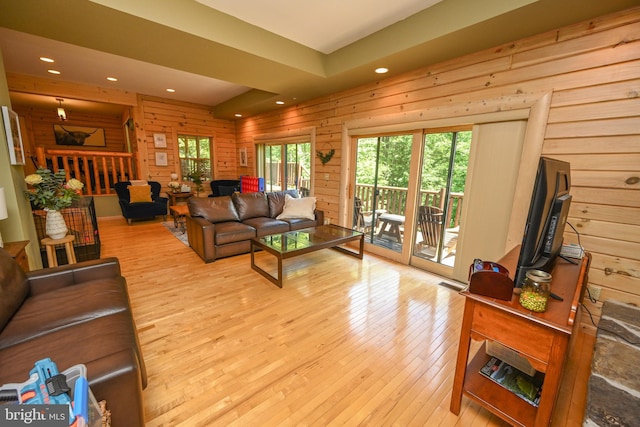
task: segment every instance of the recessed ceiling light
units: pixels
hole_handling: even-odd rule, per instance
[[[175,91],[175,89],[169,88],[167,88],[166,91],[172,93],[176,92]]]
[[[118,80],[117,78],[113,77],[107,77],[107,80],[113,82],[117,82]]]
[[[388,72],[389,71],[388,68],[382,67],[380,67],[376,69],[375,68],[375,72],[379,74],[383,74]]]
[[[237,113],[236,112],[235,117],[242,117],[242,114]]]
[[[40,57],[39,59],[44,62],[52,63],[55,62],[53,59],[46,57]]]
[[[58,75],[62,73],[61,72],[57,70],[50,69],[46,71],[50,72],[49,73]]]
[[[286,103],[283,101],[276,101],[276,104],[280,105],[284,105]]]

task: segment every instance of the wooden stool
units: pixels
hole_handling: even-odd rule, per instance
[[[57,256],[55,246],[58,245],[64,244],[68,262],[68,264],[74,264],[77,262],[76,259],[73,244],[75,237],[74,235],[68,235],[60,239],[43,238],[41,242],[46,248],[48,263],[49,267],[54,267],[58,266]]]

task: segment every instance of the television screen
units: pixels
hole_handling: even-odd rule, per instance
[[[514,280],[517,287],[521,287],[527,271],[531,269],[536,269],[551,272],[562,246],[564,230],[571,200],[570,189],[570,164],[559,160],[541,157],[539,163],[524,233],[517,267]]]

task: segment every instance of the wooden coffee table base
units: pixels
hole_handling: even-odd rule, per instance
[[[252,239],[251,248],[251,268],[256,271],[276,285],[281,288],[283,287],[283,260],[308,253],[317,251],[322,249],[331,248],[355,257],[359,259],[363,259],[364,247],[364,234],[340,227],[331,225],[326,225],[309,229],[299,230],[299,232],[320,233],[328,227],[333,227],[334,230],[347,230],[351,235],[347,235],[325,240],[321,242],[315,242],[302,248],[290,250],[280,250],[270,245],[261,238]],[[275,256],[277,260],[277,278],[255,264],[255,249],[261,249]],[[359,241],[358,251],[353,251],[337,245],[339,245],[352,241]],[[290,232],[267,237],[281,238],[295,232]]]

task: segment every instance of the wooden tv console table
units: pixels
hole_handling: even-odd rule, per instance
[[[586,281],[586,276],[590,259],[588,255],[574,265],[560,258],[552,274],[551,292],[563,298],[562,302],[550,298],[547,311],[543,313],[535,313],[525,309],[519,303],[519,289],[515,290],[510,302],[470,293],[467,289],[460,293],[466,298],[455,374],[450,406],[450,410],[456,415],[460,413],[463,394],[512,425],[521,426],[548,426],[550,421],[560,384],[566,359],[570,349],[570,339],[576,325],[576,315]],[[478,372],[490,358],[485,351],[486,340],[497,342],[517,352],[528,360],[536,370],[545,373],[539,404],[537,408]],[[497,262],[507,268],[513,278],[520,250],[519,245]],[[469,363],[470,344],[472,339],[485,342]]]

